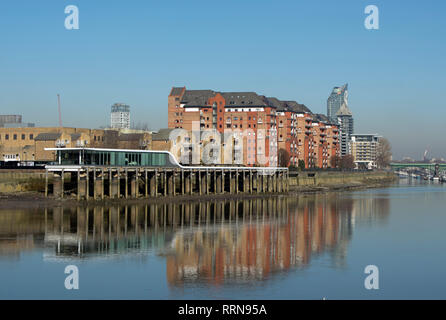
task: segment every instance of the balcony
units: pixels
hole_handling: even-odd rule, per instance
[[[86,147],[88,143],[86,142],[88,141],[84,141],[78,140],[75,145],[77,147]]]
[[[55,144],[55,146],[59,148],[61,147],[65,147],[69,142],[67,140],[63,141],[65,140],[57,140]]]

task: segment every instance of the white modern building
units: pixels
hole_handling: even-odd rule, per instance
[[[130,106],[120,103],[115,103],[111,108],[111,128],[126,129],[130,129]]]
[[[351,136],[350,147],[351,153],[354,159],[355,164],[357,169],[372,169],[377,167],[376,161],[380,136],[376,134],[354,134]]]

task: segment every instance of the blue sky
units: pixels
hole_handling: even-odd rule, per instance
[[[211,89],[221,91],[255,91],[260,94],[295,100],[310,107],[313,112],[326,113],[326,100],[334,86],[349,83],[350,107],[355,117],[355,132],[360,133],[378,133],[389,138],[396,158],[406,155],[420,158],[427,147],[433,156],[446,156],[444,145],[446,110],[445,105],[446,35],[446,2],[439,0],[412,1],[408,0],[364,1],[360,0],[264,1],[239,0],[213,1],[151,1],[145,0],[117,1],[77,1],[73,0],[35,1],[14,0],[0,2],[0,114],[21,113],[25,120],[43,126],[58,125],[56,93],[61,93],[63,122],[65,126],[97,127],[108,125],[110,106],[117,101],[131,105],[132,121],[148,123],[152,130],[167,126],[167,97],[171,86],[185,86],[191,89]],[[380,30],[364,29],[364,8],[371,3],[380,9]],[[65,30],[66,5],[79,6],[80,30]]]

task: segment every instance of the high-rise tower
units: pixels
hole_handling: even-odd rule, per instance
[[[345,155],[350,154],[349,146],[351,138],[354,132],[354,126],[352,113],[349,109],[346,103],[342,103],[340,109],[336,112],[337,122],[339,124],[340,138],[340,146],[341,156]]]
[[[129,129],[130,127],[130,106],[120,103],[115,103],[111,108],[111,128],[125,129]]]
[[[334,122],[338,121],[336,115],[344,102],[347,106],[348,104],[348,84],[343,85],[345,86],[339,87],[334,87],[333,91],[332,92],[327,101],[327,115],[330,120]]]

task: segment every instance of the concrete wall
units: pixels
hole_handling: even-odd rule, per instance
[[[0,193],[10,193],[32,191],[45,191],[45,170],[24,169],[22,170],[10,170],[2,169],[0,172]],[[51,175],[49,175],[49,179],[51,179]]]
[[[314,173],[308,172],[300,172],[298,177],[290,176],[290,188],[297,187],[354,185],[361,185],[391,181],[396,177],[393,173],[381,172],[318,172]],[[45,188],[45,170],[25,170],[0,170],[0,193],[10,193],[32,191],[44,192]],[[70,181],[70,174],[65,174],[65,181]],[[52,174],[49,174],[49,183],[52,184]]]

